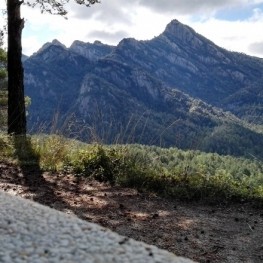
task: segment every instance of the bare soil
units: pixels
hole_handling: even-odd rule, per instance
[[[258,263],[263,262],[263,207],[253,207],[253,204],[233,204],[209,205],[196,202],[192,203],[165,199],[152,194],[139,192],[134,189],[113,186],[93,180],[68,174],[41,172],[37,167],[22,167],[6,162],[0,162],[0,189],[10,194],[27,198],[61,211],[75,215],[82,219],[99,224],[121,234],[170,251],[180,256],[184,256],[199,262],[209,262]]]

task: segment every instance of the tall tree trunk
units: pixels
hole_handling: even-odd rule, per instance
[[[26,134],[26,116],[24,96],[24,81],[22,61],[22,47],[21,42],[22,32],[24,25],[24,21],[21,17],[20,12],[20,7],[23,2],[18,0],[7,0],[8,27],[8,67],[7,65],[8,73],[8,133],[17,135]]]

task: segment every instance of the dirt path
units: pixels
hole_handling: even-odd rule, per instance
[[[13,165],[5,163],[0,163],[0,189],[11,194],[24,197],[65,212],[74,214],[83,219],[97,223],[121,234],[168,250],[178,255],[187,257],[200,262],[227,262],[258,263],[263,262],[263,208],[254,208],[250,205],[244,204],[221,206],[211,206],[194,203],[190,204],[172,200],[167,200],[150,194],[140,193],[133,189],[114,187],[94,181],[71,175],[55,174],[48,173],[38,174],[33,168],[26,172]]]

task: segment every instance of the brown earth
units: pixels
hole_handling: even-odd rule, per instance
[[[170,251],[178,255],[187,257],[199,262],[227,262],[258,263],[263,262],[263,207],[254,208],[252,204],[207,205],[198,203],[186,203],[181,201],[164,199],[153,194],[141,193],[133,189],[114,186],[81,177],[77,177],[70,174],[63,174],[42,172],[35,167],[25,168],[5,162],[0,162],[0,189],[10,194],[20,196],[77,216],[87,221],[97,223],[118,233],[156,246]]]

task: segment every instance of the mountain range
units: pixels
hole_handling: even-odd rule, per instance
[[[262,126],[263,122],[263,59],[223,49],[177,20],[173,20],[166,27],[163,33],[151,40],[141,41],[131,38],[124,39],[116,46],[107,45],[97,41],[90,43],[76,41],[68,48],[56,40],[46,44],[32,56],[23,58],[25,71],[25,90],[32,102],[28,110],[28,128],[30,132],[43,131],[59,131],[68,136],[77,138],[84,141],[99,140],[105,143],[136,143],[160,145],[164,147],[175,146],[184,149],[193,149],[224,154],[262,158],[263,140]]]

